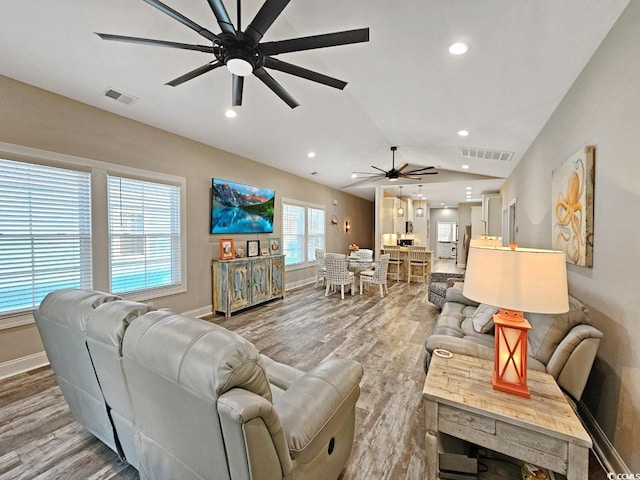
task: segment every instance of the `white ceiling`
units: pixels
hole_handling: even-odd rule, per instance
[[[293,111],[253,76],[245,80],[243,105],[234,120],[223,116],[231,101],[231,74],[225,69],[217,69],[173,89],[164,83],[213,59],[206,53],[102,41],[94,32],[144,37],[188,43],[207,44],[207,40],[141,0],[23,0],[3,3],[0,24],[0,73],[4,75],[336,188],[357,184],[344,190],[370,200],[374,197],[373,185],[390,185],[387,181],[359,183],[350,177],[353,171],[373,171],[370,165],[391,169],[391,146],[397,144],[396,165],[405,161],[415,167],[437,165],[441,173],[411,183],[424,185],[422,191],[431,202],[452,204],[465,201],[465,186],[472,186],[475,200],[485,191],[496,191],[511,172],[619,16],[629,0],[402,0],[354,0],[292,1],[262,39],[270,41],[370,26],[370,42],[282,55],[281,59],[349,82],[344,92],[272,70],[272,74],[301,104]],[[206,0],[164,0],[171,7],[217,34],[220,30]],[[512,161],[461,159],[459,146],[514,152]],[[103,96],[108,86],[139,98],[129,106]],[[243,29],[263,2],[257,0],[242,1]],[[471,47],[467,55],[455,57],[446,48],[455,41],[466,41]],[[236,19],[236,1],[224,1],[231,18]],[[472,135],[462,139],[456,132],[464,128]],[[318,153],[312,160],[307,157],[309,150]],[[417,185],[403,189],[417,193]],[[471,165],[468,171],[461,170],[462,163]]]

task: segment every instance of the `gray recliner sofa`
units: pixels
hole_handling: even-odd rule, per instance
[[[528,333],[528,368],[548,373],[554,377],[561,388],[576,401],[580,399],[592,367],[603,334],[590,324],[587,308],[571,296],[569,300],[570,309],[568,313],[554,315],[544,314],[524,313],[532,326]],[[479,304],[463,296],[462,289],[453,287],[446,290],[445,302],[432,333],[425,342],[424,370],[427,371],[433,351],[438,348],[461,354],[492,360],[494,359],[494,341],[493,330],[483,333],[478,333],[473,326],[473,316]]]
[[[167,310],[153,311],[145,304],[125,301],[113,295],[69,288],[48,294],[34,314],[44,345],[71,411],[75,419],[140,471],[140,479],[266,479],[337,479],[350,454],[355,426],[355,408],[363,371],[361,365],[351,360],[331,358],[307,373],[261,356],[252,344],[237,334],[209,322],[176,314]]]

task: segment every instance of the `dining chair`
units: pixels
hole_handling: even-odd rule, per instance
[[[373,260],[373,250],[369,249],[360,249],[355,252],[357,257],[361,260]]]
[[[383,287],[388,296],[387,279],[387,272],[390,258],[390,254],[387,253],[380,256],[379,262],[377,262],[375,269],[365,270],[360,272],[360,296],[363,292],[363,285],[367,283],[367,287],[372,284],[379,285],[379,290],[381,298],[384,298]]]
[[[326,282],[325,296],[328,296],[329,290],[332,286],[340,286],[341,294],[341,298],[344,299],[344,285],[350,285],[351,291],[351,295],[354,295],[355,285],[355,276],[353,272],[348,271],[346,257],[344,254],[326,253],[324,257],[326,270],[325,284]]]
[[[397,281],[401,280],[402,272],[402,266],[403,262],[400,256],[400,247],[396,245],[384,245],[384,253],[390,255],[388,271],[388,275]]]
[[[430,266],[431,254],[426,247],[420,246],[408,246],[408,271],[407,280],[410,284],[412,278],[421,279],[422,283],[427,283],[427,277],[430,272]],[[414,271],[419,273],[413,273]]]
[[[316,280],[315,287],[317,288],[318,284],[322,281],[324,286],[324,284],[326,277],[326,268],[324,260],[325,253],[326,253],[324,249],[315,249],[316,267]]]

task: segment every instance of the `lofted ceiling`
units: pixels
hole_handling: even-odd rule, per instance
[[[417,184],[432,204],[467,202],[467,187],[472,186],[472,200],[479,200],[482,193],[499,189],[593,54],[629,0],[406,0],[399,2],[376,0],[291,1],[263,38],[268,41],[369,27],[370,42],[280,55],[281,59],[349,82],[342,91],[272,70],[272,75],[301,105],[292,110],[255,77],[245,79],[243,103],[235,119],[224,117],[231,104],[231,74],[221,67],[174,88],[165,83],[214,59],[208,53],[103,41],[93,32],[99,32],[199,44],[208,40],[141,0],[23,0],[3,3],[0,25],[0,74],[257,161],[370,200],[374,198],[374,186],[398,186],[385,180],[375,181],[352,177],[352,171],[373,171],[372,165],[388,171],[391,167],[390,146],[397,145],[396,164],[407,162],[413,168],[434,165],[441,174],[403,182],[405,193],[418,193]],[[206,0],[164,0],[166,4],[213,32],[221,32]],[[512,153],[509,160],[461,157],[461,147]],[[242,0],[242,26],[247,25],[264,2],[256,0]],[[129,106],[104,95],[109,87],[137,98]],[[448,52],[449,44],[461,41],[471,45],[468,54],[456,57]],[[230,17],[236,20],[236,0],[224,1]],[[461,128],[471,132],[466,138],[456,135]]]

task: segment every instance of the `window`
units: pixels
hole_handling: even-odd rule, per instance
[[[90,174],[78,171],[0,159],[0,315],[34,309],[51,290],[70,287],[92,288],[91,221]]]
[[[186,233],[185,208],[186,180],[182,177],[66,155],[0,142],[0,330],[33,323],[32,311],[50,291],[68,287],[113,291],[131,300],[142,301],[185,292],[187,288],[186,275]]]
[[[180,187],[173,185],[143,181],[113,176],[108,177],[108,187],[110,263],[110,291],[117,294],[136,292],[166,287],[178,286],[181,282],[180,213]]]
[[[283,199],[283,252],[286,256],[285,261],[286,266],[303,264],[315,260],[315,248],[324,249],[325,243],[325,211],[323,207]]]

